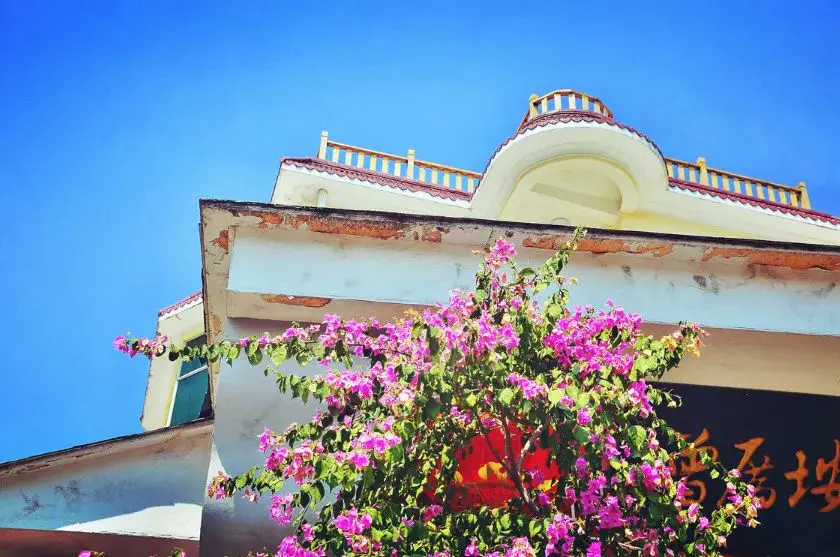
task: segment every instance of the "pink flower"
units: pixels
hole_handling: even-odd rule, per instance
[[[592,420],[589,409],[584,407],[584,408],[579,409],[577,416],[577,423],[581,426],[585,426],[590,424]]]
[[[274,443],[272,433],[270,429],[266,427],[261,435],[259,436],[260,448],[259,450],[264,454]]]
[[[275,521],[278,525],[283,526],[288,525],[291,521],[294,508],[293,505],[293,494],[287,494],[285,495],[273,495],[271,498],[271,504],[269,512],[271,519]]]
[[[443,510],[440,505],[434,504],[422,510],[421,515],[423,522],[427,522],[435,518],[441,514]]]

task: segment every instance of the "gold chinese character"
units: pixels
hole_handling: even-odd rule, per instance
[[[705,500],[707,493],[705,482],[699,479],[691,479],[691,475],[704,472],[708,469],[700,460],[699,451],[704,451],[711,457],[713,461],[717,461],[719,454],[718,449],[713,446],[708,446],[704,445],[708,440],[710,436],[708,431],[705,427],[694,442],[694,448],[687,448],[679,455],[682,457],[679,462],[679,471],[673,461],[670,466],[673,475],[687,478],[686,485],[689,489],[686,496],[686,501],[701,503]],[[682,437],[687,439],[689,435],[682,435]]]
[[[797,487],[794,493],[788,497],[789,506],[792,508],[796,506],[805,494],[809,492],[809,487],[805,485],[805,480],[808,476],[808,472],[806,465],[807,456],[802,450],[796,451],[796,456],[798,463],[797,469],[783,474],[789,480],[796,481]]]
[[[840,505],[840,484],[837,480],[838,472],[840,472],[840,440],[835,439],[835,456],[831,461],[827,461],[819,457],[816,468],[816,476],[817,480],[822,481],[827,472],[830,472],[829,477],[826,484],[811,488],[811,493],[825,496],[826,504],[819,512],[829,512],[837,509]]]
[[[767,479],[764,475],[764,473],[774,468],[769,457],[765,455],[763,461],[760,465],[756,465],[752,460],[753,455],[765,439],[760,437],[756,437],[734,446],[744,452],[737,469],[747,476],[747,481],[756,487],[756,493],[764,509],[771,508],[775,502],[776,498],[776,489],[764,485]],[[723,496],[719,503],[723,503]]]

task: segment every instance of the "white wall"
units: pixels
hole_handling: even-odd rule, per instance
[[[601,306],[608,297],[654,322],[675,323],[688,318],[710,327],[751,329],[812,334],[840,334],[840,289],[836,288],[837,272],[816,270],[799,271],[782,267],[769,268],[722,259],[695,261],[680,259],[678,244],[667,257],[629,255],[625,253],[575,253],[567,273],[581,281],[572,291],[574,303]],[[388,304],[412,304],[429,305],[446,298],[449,288],[470,288],[480,260],[471,251],[483,248],[486,235],[464,243],[427,243],[275,230],[256,234],[238,233],[232,254],[227,289],[236,293],[279,294],[328,298],[336,301],[355,300]],[[520,249],[520,265],[537,266],[552,253],[546,250]]]
[[[172,362],[165,358],[156,358],[150,362],[149,372],[141,422],[144,429],[150,431],[168,426],[169,414],[173,399],[174,388],[180,366],[180,361]],[[158,334],[168,336],[171,341],[183,346],[189,340],[204,333],[204,317],[203,302],[199,302],[169,315],[159,319],[157,329]]]
[[[7,528],[104,533],[193,540],[199,537],[207,465],[212,433],[212,422],[202,422],[167,431],[85,447],[8,466],[0,471],[0,528]]]

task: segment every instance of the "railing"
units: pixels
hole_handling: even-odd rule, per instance
[[[810,209],[810,202],[805,184],[801,182],[794,187],[760,180],[716,169],[707,168],[705,159],[701,157],[694,163],[665,158],[669,178],[678,180],[795,207]],[[529,98],[528,111],[520,124],[520,128],[532,120],[542,115],[562,111],[572,111],[596,113],[612,119],[614,115],[599,98],[569,89],[560,89],[541,96],[534,94]]]
[[[479,173],[417,159],[413,149],[409,150],[406,157],[348,145],[329,140],[326,131],[322,132],[317,158],[364,170],[415,181],[432,186],[469,193],[474,191],[483,175]]]
[[[440,188],[470,193],[474,191],[483,176],[479,173],[417,159],[413,149],[408,150],[407,156],[396,155],[330,141],[325,130],[322,134],[317,155],[319,159],[360,169],[414,181]],[[707,167],[705,159],[701,157],[694,163],[666,158],[665,162],[669,178],[675,180],[799,208],[810,209],[811,205],[805,183],[800,181],[796,186],[788,186]],[[612,119],[613,114],[600,99],[569,89],[560,89],[542,96],[530,95],[528,112],[519,127],[541,115],[561,111],[575,111],[599,114]]]
[[[529,105],[528,112],[521,123],[520,127],[529,121],[541,115],[561,111],[571,111],[590,112],[603,115],[611,119],[613,118],[613,114],[599,98],[569,89],[562,89],[540,96],[533,93],[529,99]]]
[[[811,208],[806,186],[804,182],[800,182],[794,187],[756,179],[741,175],[707,167],[705,158],[699,157],[695,163],[665,158],[669,178],[760,199],[791,206],[807,209]]]

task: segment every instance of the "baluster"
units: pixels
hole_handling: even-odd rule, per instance
[[[469,177],[467,185],[467,191],[470,192],[474,191],[475,186],[474,181],[475,180],[473,177]]]
[[[456,174],[455,177],[455,189],[461,191],[462,189],[462,177],[460,174]]]
[[[562,110],[562,98],[559,93],[555,93],[553,96],[554,102],[554,110],[557,111]]]
[[[548,97],[542,97],[540,104],[541,110],[541,114],[544,114],[548,112]]]
[[[369,170],[374,171],[376,171],[377,160],[377,156],[375,155],[370,155],[369,160]]]
[[[340,150],[334,146],[332,148],[331,158],[331,162],[338,163],[339,159],[339,152]]]
[[[763,184],[756,182],[755,185],[756,196],[761,199],[766,199],[766,196],[763,188]]]
[[[326,160],[326,156],[328,143],[328,133],[325,129],[321,133],[321,137],[318,150],[317,158],[319,159]]]
[[[810,209],[811,205],[808,192],[807,191],[807,187],[805,181],[801,181],[797,183],[796,187],[798,195],[799,206],[806,209]]]
[[[430,174],[431,172],[431,175],[430,182],[435,185],[438,185],[438,170],[433,168],[432,168]]]
[[[733,184],[733,188],[735,193],[742,194],[742,188],[740,180],[734,179],[732,180]],[[727,180],[728,182],[728,177]]]
[[[573,94],[569,94],[567,98],[568,99],[569,109],[572,110],[576,110],[576,96]]]
[[[364,168],[365,153],[363,152],[357,152],[357,157],[356,164],[357,168]]]
[[[389,165],[389,161],[390,159],[383,157],[381,160],[381,171],[384,175],[389,173],[389,168],[388,170]]]
[[[744,193],[748,196],[753,197],[755,194],[752,185],[749,181],[745,180],[743,181],[744,187]]]
[[[399,177],[403,176],[402,175],[402,161],[400,160],[395,160],[394,163],[394,168],[393,175]]]
[[[674,166],[673,162],[669,161],[666,161],[666,165],[668,177],[670,178],[674,178]]]
[[[769,185],[766,185],[765,187],[767,194],[768,201],[777,202],[777,195],[776,197],[777,192],[776,188]]]
[[[406,178],[413,180],[414,178],[415,154],[414,149],[409,149],[408,152],[406,168]]]
[[[540,98],[536,94],[532,94],[529,98],[529,108],[528,121],[534,118],[538,115],[538,111],[535,103]]]
[[[699,177],[699,181],[702,185],[709,186],[708,176],[708,172],[706,160],[704,157],[699,157],[696,159],[696,163],[698,166]]]
[[[352,165],[352,151],[349,149],[347,149],[343,152],[345,153],[344,164],[350,166],[348,165]]]
[[[426,168],[422,166],[418,166],[416,167],[417,169],[418,181],[425,183]]]
[[[676,165],[677,173],[677,178],[680,180],[684,181],[688,181],[685,176],[685,169],[682,164],[678,164]]]
[[[448,189],[450,188],[450,172],[444,172],[443,175],[443,186]]]
[[[583,95],[582,94],[581,101],[582,110],[587,111],[589,111],[589,99],[587,95]]]

